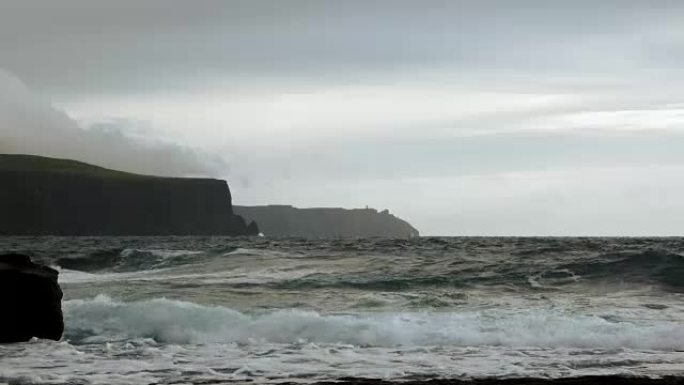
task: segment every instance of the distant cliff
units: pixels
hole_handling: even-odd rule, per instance
[[[233,213],[229,188],[226,181],[211,179],[153,177],[111,170],[75,161],[24,155],[0,155],[0,235],[242,235],[259,232],[255,224],[247,226],[244,220]]]
[[[397,237],[415,237],[419,235],[418,231],[407,222],[390,214],[387,210],[379,212],[374,209],[311,208],[302,209],[284,205],[272,205],[268,206],[234,206],[235,213],[258,223],[261,230],[266,236],[287,237],[326,238]]]

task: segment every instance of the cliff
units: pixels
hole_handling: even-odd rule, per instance
[[[182,178],[169,178],[141,175],[111,170],[75,161],[26,155],[0,155],[0,235],[242,235],[258,232],[254,225],[248,227],[243,219],[233,213],[229,188],[225,181],[212,179]]]
[[[235,212],[248,220],[257,221],[262,232],[267,236],[284,237],[326,238],[347,238],[386,237],[405,238],[419,236],[419,232],[407,222],[390,214],[387,210],[379,212],[374,209],[311,208],[303,209],[285,205],[272,205],[268,206],[234,206]]]

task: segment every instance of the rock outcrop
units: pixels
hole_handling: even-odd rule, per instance
[[[0,322],[0,343],[22,342],[27,341],[34,337],[56,340],[61,338],[64,328],[63,318],[61,306],[62,292],[57,282],[58,272],[51,268],[33,263],[28,256],[19,254],[0,255],[0,307],[1,311]]]
[[[249,220],[256,221],[265,236],[284,237],[322,238],[357,238],[378,237],[407,238],[419,236],[419,232],[407,222],[391,214],[386,210],[379,212],[374,209],[310,208],[302,209],[286,205],[271,205],[267,206],[234,206],[235,213]]]
[[[233,213],[229,187],[224,180],[191,178],[170,178],[141,175],[111,170],[71,160],[57,159],[25,155],[0,155],[0,235],[246,235],[259,233],[256,225],[248,226],[243,219]]]

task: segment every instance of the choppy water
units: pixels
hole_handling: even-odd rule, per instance
[[[64,290],[66,330],[63,342],[42,341],[0,346],[0,381],[35,383],[99,383],[103,384],[314,381],[353,376],[393,379],[499,376],[569,376],[591,374],[684,375],[684,239],[546,238],[423,238],[408,240],[339,240],[323,241],[209,238],[0,238],[0,251],[22,251],[61,269],[60,282]]]

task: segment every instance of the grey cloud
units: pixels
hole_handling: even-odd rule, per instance
[[[660,235],[677,236],[684,231],[684,205],[681,198],[684,181],[676,176],[684,172],[683,166],[660,166],[646,165],[584,169],[572,169],[515,173],[498,173],[448,177],[422,177],[397,180],[359,180],[354,183],[283,181],[255,191],[236,189],[235,194],[239,203],[257,204],[277,196],[276,202],[310,206],[389,207],[393,213],[408,219],[425,234],[438,235],[492,235],[565,236],[578,235],[589,236]]]
[[[182,176],[187,175],[206,175],[215,174],[219,166],[224,166],[220,160],[202,155],[182,146],[139,138],[133,138],[126,134],[125,125],[122,121],[96,125],[84,130],[73,120],[63,113],[55,109],[47,102],[37,97],[17,78],[0,70],[0,153],[22,153],[74,159],[126,171],[158,175]]]
[[[678,16],[684,9],[684,4],[678,1],[645,2],[641,1],[565,2],[533,1],[287,1],[198,1],[124,0],[115,2],[76,0],[53,2],[19,0],[2,2],[0,16],[0,65],[18,74],[33,86],[63,93],[79,90],[86,93],[119,92],[153,92],[160,89],[184,89],[220,81],[229,83],[282,81],[311,82],[357,82],[443,69],[512,70],[531,73],[542,71],[562,73],[591,72],[618,73],[626,69],[651,65],[647,51],[674,52],[679,43],[665,37],[682,30]]]
[[[683,135],[675,129],[657,131],[664,115],[645,113],[657,109],[677,111],[684,95],[682,1],[607,0],[603,1],[497,0],[379,0],[263,0],[117,0],[8,0],[0,2],[0,67],[8,68],[34,88],[71,107],[93,99],[90,116],[115,116],[117,107],[133,100],[144,100],[131,114],[168,114],[172,109],[158,107],[181,93],[196,104],[197,115],[182,113],[164,121],[201,119],[202,102],[224,97],[236,99],[263,92],[264,100],[301,92],[324,93],[341,85],[357,85],[410,93],[411,86],[453,90],[455,106],[468,92],[569,97],[557,105],[497,111],[495,105],[476,116],[461,116],[434,108],[424,119],[360,122],[369,132],[338,127],[333,140],[305,132],[309,141],[292,149],[270,148],[226,111],[225,127],[199,127],[185,137],[219,142],[234,166],[231,173],[243,183],[232,183],[237,202],[387,207],[414,222],[428,233],[477,234],[633,234],[681,232],[681,175]],[[131,139],[130,121],[109,121],[84,130],[45,103],[16,103],[24,88],[14,84],[11,94],[12,110],[0,103],[0,150],[23,150],[109,162],[111,166],[138,171],[195,173],[204,168],[205,158],[181,147]],[[605,124],[620,124],[620,120],[582,121],[582,113],[630,111],[646,111],[633,117],[642,132],[618,132]],[[496,174],[525,171],[536,175],[534,180],[521,179],[511,185]],[[297,132],[266,130],[273,142],[285,142]],[[565,115],[577,117],[572,131],[562,126]],[[325,113],[319,120],[296,119],[326,128]],[[357,104],[348,114],[362,116],[364,107]],[[392,116],[392,105],[377,113]],[[471,128],[476,135],[456,136]],[[245,139],[238,145],[231,144],[237,135]],[[370,132],[384,123],[392,128]],[[651,178],[651,166],[662,172]],[[670,210],[668,221],[656,222]],[[611,180],[614,169],[623,173]]]
[[[588,133],[560,132],[529,132],[433,140],[429,139],[361,141],[344,141],[302,149],[296,153],[267,151],[254,151],[249,165],[237,163],[236,170],[253,176],[251,188],[275,181],[293,180],[328,183],[365,183],[375,180],[400,180],[408,178],[443,178],[485,174],[521,172],[575,168],[591,169],[597,167],[671,166],[684,165],[684,133],[655,131],[651,132],[619,133],[597,132]]]

